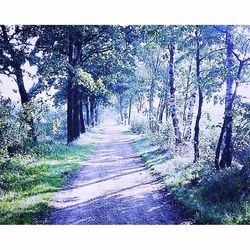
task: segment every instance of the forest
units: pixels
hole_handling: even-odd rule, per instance
[[[131,160],[125,154],[125,150],[131,150],[142,159],[147,169],[160,177],[176,205],[182,210],[190,224],[250,224],[250,26],[232,25],[22,25],[1,25],[0,30],[0,224],[42,224],[52,208],[51,202],[56,194],[61,191],[65,183],[80,172],[84,174],[84,162],[95,152],[97,160],[100,152],[106,148],[98,147],[102,137],[108,141],[113,153],[118,152],[117,161],[123,156],[124,160]],[[125,219],[119,223],[112,219],[112,224],[151,224],[148,221]],[[113,131],[116,127],[121,130],[119,136]],[[110,224],[104,220],[99,220],[97,224]],[[100,174],[98,177],[101,181],[107,177]],[[116,171],[124,172],[129,163],[123,168]],[[111,154],[105,158],[107,162],[112,158]],[[168,221],[163,224],[181,224],[178,222],[172,223]],[[152,224],[161,224],[156,218]],[[116,140],[117,146],[112,145],[112,140]],[[120,151],[124,146],[124,155]],[[131,141],[128,147],[126,140]],[[73,220],[68,224],[75,224]]]

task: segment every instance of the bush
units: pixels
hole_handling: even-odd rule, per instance
[[[29,127],[24,120],[24,115],[22,110],[18,108],[8,99],[7,100],[0,96],[0,151],[1,155],[8,154],[22,153],[26,145],[30,145],[31,141],[28,137],[28,133]]]
[[[151,141],[153,145],[157,145],[162,150],[167,150],[174,149],[174,133],[172,124],[168,123],[163,123],[165,124],[158,124],[158,129],[155,133],[155,131],[149,131],[148,133],[148,137],[150,141]],[[155,125],[154,127],[156,127]]]
[[[234,166],[234,168],[225,169],[215,173],[208,175],[201,183],[201,191],[200,193],[203,200],[207,202],[219,203],[224,202],[240,202],[241,198],[245,195],[250,184],[250,171],[248,170],[238,168]]]
[[[131,124],[131,131],[136,134],[145,134],[147,130],[147,125],[146,121],[132,121]]]
[[[58,108],[55,110],[48,110],[41,121],[40,121],[38,125],[38,129],[39,137],[40,141],[48,141],[61,140],[65,140],[66,138],[66,132],[67,130],[65,121],[67,120],[66,115],[66,111],[62,108]]]

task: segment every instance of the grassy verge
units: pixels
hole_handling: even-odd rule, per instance
[[[55,145],[53,154],[52,154],[38,158],[18,157],[13,157],[4,170],[1,170],[0,178],[0,224],[34,224],[41,223],[44,215],[48,208],[52,195],[60,189],[71,174],[78,169],[80,165],[90,153],[94,146],[91,142],[89,145],[81,146],[68,146],[60,144]]]
[[[223,171],[219,173],[212,172],[208,172],[207,168],[203,162],[196,164],[192,164],[192,157],[188,156],[175,157],[173,158],[169,157],[166,152],[162,152],[157,146],[151,144],[151,143],[147,138],[144,137],[134,140],[133,145],[134,149],[139,153],[149,167],[162,176],[168,188],[177,201],[184,205],[187,211],[193,215],[195,224],[250,224],[250,207],[249,196],[244,198],[242,195],[243,188],[249,186],[249,180],[246,180],[246,175],[242,174],[242,171],[236,168]]]

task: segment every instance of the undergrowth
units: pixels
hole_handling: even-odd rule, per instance
[[[193,224],[250,224],[250,167],[235,167],[217,172],[205,161],[201,161],[195,164],[192,162],[193,158],[189,155],[173,156],[166,151],[161,150],[146,137],[141,137],[133,142],[134,148],[142,157],[147,165],[157,173],[161,175],[170,191],[176,200],[183,204],[187,211],[193,215]]]
[[[68,146],[61,144],[55,144],[50,146],[50,151],[47,151],[39,156],[37,155],[25,156],[17,155],[8,159],[1,158],[0,167],[0,224],[34,224],[41,223],[46,212],[49,206],[49,201],[51,200],[53,193],[58,191],[63,185],[70,175],[75,172],[94,146],[94,143],[83,146]]]

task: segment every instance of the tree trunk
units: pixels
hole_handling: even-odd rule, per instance
[[[94,111],[95,119],[95,123],[97,126],[99,121],[98,112],[98,107],[95,101],[95,107]]]
[[[196,93],[197,91],[195,87],[194,87],[192,91],[189,103],[189,105],[187,117],[185,128],[184,140],[188,142],[190,141],[191,137],[191,129],[193,118],[194,111],[194,107],[196,99]]]
[[[28,136],[31,138],[34,143],[38,140],[37,139],[35,131],[35,126],[33,118],[31,114],[29,114],[29,107],[27,106],[29,103],[30,102],[29,97],[24,85],[22,69],[21,70],[21,65],[18,65],[15,69],[16,80],[18,87],[19,92],[23,109],[24,110],[25,118],[26,123],[30,126],[30,128],[28,132]]]
[[[191,64],[190,64],[188,72],[188,77],[187,81],[186,94],[185,102],[183,116],[184,127],[183,132],[183,136],[185,141],[189,142],[191,138],[191,129],[193,118],[193,112],[196,99],[196,90],[195,86],[192,90],[190,98],[188,103],[188,96],[190,84],[190,78],[192,67],[191,69]],[[186,116],[186,110],[188,106],[188,111]]]
[[[85,106],[86,110],[86,122],[89,127],[90,124],[90,118],[89,103],[89,99],[87,96],[86,98]]]
[[[94,111],[94,104],[95,100],[94,96],[91,96],[90,99],[90,123],[93,128],[95,126]]]
[[[161,96],[160,95],[160,99],[158,104],[156,116],[158,119],[159,122],[159,118],[160,110],[162,105],[163,99],[162,101],[163,97]]]
[[[203,97],[202,92],[200,86],[198,88],[199,97],[198,110],[198,111],[197,115],[196,120],[194,131],[194,164],[198,160],[200,156],[199,151],[199,143],[200,125],[200,121],[202,113]]]
[[[76,87],[73,87],[74,96],[73,113],[73,127],[74,139],[77,139],[80,135],[80,104],[79,91],[78,86],[74,86]]]
[[[168,109],[167,105],[168,97],[168,85],[167,87],[168,82],[167,80],[165,84],[165,88],[164,92],[165,91],[162,104],[161,105],[159,112],[159,123],[162,123],[163,119],[164,111],[166,109]],[[169,111],[166,110],[166,115],[167,117],[167,112]]]
[[[128,119],[128,125],[130,125],[131,121],[131,117],[132,103],[132,99],[130,96],[129,102],[129,106]]]
[[[169,47],[170,56],[169,65],[169,76],[170,94],[170,109],[172,117],[172,119],[175,135],[175,144],[177,145],[181,143],[181,136],[179,127],[179,123],[176,112],[175,88],[174,81],[174,58],[175,48],[173,44],[172,43]]]
[[[80,107],[79,105],[80,111],[80,132],[82,133],[86,133],[85,122],[84,123],[83,110],[83,106],[82,97],[80,100]]]
[[[187,119],[186,114],[187,107],[188,101],[189,92],[190,84],[190,80],[191,76],[190,78],[192,68],[192,64],[190,64],[188,70],[187,85],[186,83],[185,96],[184,102],[183,115],[183,120],[184,126],[187,124],[185,124]],[[184,133],[185,131],[185,127],[184,128]]]
[[[150,86],[149,101],[149,127],[151,131],[153,124],[153,118],[154,118],[153,114],[154,110],[153,106],[154,98],[155,85],[155,81],[154,77],[156,76],[152,76],[152,78]]]
[[[67,142],[69,143],[73,141],[74,140],[73,121],[73,81],[74,73],[73,73],[71,68],[69,68],[68,71],[68,76],[67,95]],[[73,56],[73,42],[71,36],[69,39],[69,64],[72,64]]]
[[[235,97],[233,95],[233,85],[234,81],[233,74],[233,44],[231,31],[231,27],[228,27],[228,29],[226,35],[227,58],[226,63],[227,70],[226,81],[227,86],[226,91],[225,105],[224,118],[223,126],[221,132],[218,143],[216,151],[215,163],[215,167],[217,170],[220,168],[230,167],[232,163],[232,109],[232,105]],[[221,156],[220,164],[219,161],[222,144],[224,147]],[[238,88],[235,88],[235,96],[236,94],[236,89]],[[224,141],[224,146],[223,143],[223,139]]]
[[[199,151],[199,143],[200,125],[200,121],[202,113],[203,97],[203,96],[200,84],[200,44],[197,36],[196,53],[196,82],[198,86],[198,94],[199,96],[198,109],[195,126],[194,131],[194,164],[198,160],[200,156]]]
[[[120,108],[119,106],[120,113],[121,123],[123,124],[124,119],[123,114],[123,101],[122,94],[120,94],[119,97],[119,104]]]

